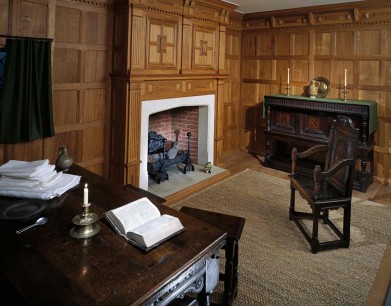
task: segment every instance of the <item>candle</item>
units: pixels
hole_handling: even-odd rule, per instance
[[[289,85],[290,79],[290,68],[288,68],[287,82]]]
[[[344,81],[344,85],[346,88],[347,84],[347,69],[345,69]]]
[[[88,206],[88,184],[85,184],[84,190],[83,205],[84,206]]]

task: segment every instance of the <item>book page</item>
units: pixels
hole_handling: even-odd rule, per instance
[[[124,229],[124,234],[138,227],[142,224],[149,221],[159,217],[160,216],[160,212],[156,206],[147,198],[142,198],[140,199],[110,211],[119,221]]]
[[[126,236],[131,239],[133,239],[138,242],[148,247],[179,231],[183,229],[183,226],[178,218],[168,215],[163,215],[160,217],[152,220],[148,222],[143,224],[132,230],[132,232],[128,232]]]

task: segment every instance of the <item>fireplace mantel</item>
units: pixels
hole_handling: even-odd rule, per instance
[[[163,80],[154,80],[131,82],[120,78],[112,78],[112,97],[111,146],[111,166],[110,174],[112,179],[123,184],[132,184],[139,187],[140,175],[140,164],[142,160],[140,155],[141,137],[141,111],[143,101],[154,100],[200,96],[214,95],[215,99],[214,106],[214,134],[213,145],[214,157],[213,164],[219,166],[222,154],[223,128],[223,93],[226,89],[227,85],[224,75],[222,78],[214,78],[194,79],[178,78]]]
[[[196,0],[191,2],[174,0],[156,1],[142,1],[142,5],[121,5],[126,2],[119,1],[114,7],[114,16],[113,55],[111,81],[110,154],[110,178],[122,184],[132,184],[139,187],[141,158],[140,154],[142,101],[197,96],[214,95],[214,115],[213,164],[220,165],[222,156],[224,127],[223,122],[224,103],[229,96],[229,77],[225,69],[226,29],[229,23],[229,16],[238,6],[221,1]]]

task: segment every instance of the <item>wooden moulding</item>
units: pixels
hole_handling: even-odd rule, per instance
[[[338,5],[320,6],[279,11],[248,14],[244,15],[243,22],[243,30],[279,28],[304,27],[317,26],[331,26],[361,24],[391,23],[391,4],[386,1],[373,1],[370,5],[366,2],[362,3],[361,2],[349,3],[349,6],[345,5]]]

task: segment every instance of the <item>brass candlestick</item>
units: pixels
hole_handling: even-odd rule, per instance
[[[347,92],[347,87],[345,84],[344,88],[344,92],[343,90],[344,96],[344,101],[347,101],[347,96],[348,90]]]
[[[287,96],[291,95],[290,94],[290,83],[287,83]]]
[[[70,235],[75,238],[86,238],[91,237],[98,233],[100,230],[100,226],[94,222],[98,221],[98,217],[96,213],[89,212],[89,206],[92,204],[88,203],[87,205],[83,205],[83,210],[82,214],[76,216],[72,219],[72,223],[76,225],[70,230]]]

